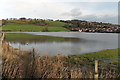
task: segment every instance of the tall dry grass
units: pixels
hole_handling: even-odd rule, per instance
[[[35,52],[34,50],[30,51],[22,51],[16,48],[12,48],[9,44],[5,43],[2,44],[3,49],[2,54],[2,77],[3,79],[10,78],[59,78],[63,79],[80,78],[85,78],[90,79],[94,78],[94,66],[87,65],[85,66],[79,64],[79,62],[73,63],[72,64],[73,60],[76,60],[76,62],[78,58],[70,59],[66,56],[59,56],[61,55],[55,56],[35,56]],[[118,71],[116,70],[109,69],[106,67],[100,66],[99,69],[99,78],[118,78],[120,76]]]

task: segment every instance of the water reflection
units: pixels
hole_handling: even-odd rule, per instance
[[[96,38],[92,38],[92,40],[91,37],[93,37],[93,35],[87,34],[84,35],[90,36],[89,37],[85,38],[84,37],[80,37],[80,35],[77,36],[79,37],[74,37],[70,36],[71,34],[71,33],[68,35],[68,32],[66,37],[62,35],[64,34],[62,33],[61,32],[61,38],[60,36],[58,37],[54,37],[50,35],[51,36],[44,36],[42,34],[39,38],[31,39],[27,40],[29,39],[23,39],[8,41],[9,42],[10,42],[12,46],[17,47],[21,47],[19,48],[23,49],[32,50],[30,49],[35,48],[36,53],[39,55],[52,55],[61,54],[65,55],[76,54],[81,54],[91,52],[93,52],[106,49],[111,49],[118,48],[117,35],[98,35],[98,34],[96,35],[97,39]],[[59,35],[60,35],[60,33],[55,33]],[[76,34],[74,33],[72,34],[72,35]],[[114,39],[114,40],[111,39],[115,38]],[[88,38],[90,37],[90,39]],[[109,39],[106,39],[107,38]]]
[[[88,40],[82,38],[78,38],[66,37],[60,37],[48,36],[40,35],[40,36],[36,38],[31,38],[33,39],[29,38],[31,39],[23,39],[25,38],[18,39],[12,40],[14,39],[10,40],[6,40],[6,41],[11,42],[15,42],[16,43],[17,42],[22,44],[31,43],[45,43],[58,42],[74,42],[75,43],[80,42],[84,42]]]

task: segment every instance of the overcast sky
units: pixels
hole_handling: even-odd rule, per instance
[[[0,19],[13,18],[18,18],[22,17],[31,18],[51,19],[66,19],[64,20],[72,19],[76,19],[92,21],[105,22],[107,22],[117,24],[118,22],[118,1],[120,0],[0,0]]]

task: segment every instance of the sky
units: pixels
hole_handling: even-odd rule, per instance
[[[13,18],[18,18],[22,17],[31,18],[50,19],[54,19],[55,20],[59,19],[66,20],[76,19],[83,20],[91,21],[104,22],[109,23],[118,24],[118,4],[119,0],[0,0],[0,19]]]

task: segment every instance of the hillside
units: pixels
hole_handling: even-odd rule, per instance
[[[72,31],[87,32],[93,32],[108,33],[120,33],[120,25],[110,24],[111,23],[95,22],[91,22],[79,20],[54,20],[56,21],[52,20],[37,19],[35,18],[36,19],[27,18],[29,19],[23,18],[16,19],[13,18],[9,19],[3,20],[2,24],[3,26],[2,30],[5,31],[30,31],[34,32],[32,31],[37,32],[65,32]]]
[[[6,20],[5,23],[5,25],[3,25],[2,30],[5,31],[31,31],[46,32],[54,32],[65,31],[69,31],[69,29],[62,27],[67,24],[67,23],[56,21],[42,20]]]
[[[72,24],[72,26],[70,25],[65,25],[64,27],[72,31],[88,32],[94,32],[107,33],[120,33],[120,25],[108,23],[98,22],[93,22],[78,20],[69,20],[63,21],[65,20],[58,20],[61,22]]]

